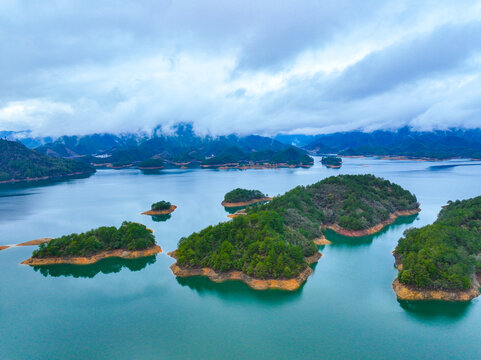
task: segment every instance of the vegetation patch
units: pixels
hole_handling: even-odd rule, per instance
[[[156,202],[151,205],[151,210],[158,211],[162,210],[166,210],[170,209],[172,205],[170,202],[161,200],[163,201]]]
[[[224,202],[231,203],[247,202],[256,199],[261,199],[266,197],[266,195],[260,191],[258,190],[250,190],[238,188],[235,189],[225,194],[224,198]]]
[[[155,240],[151,231],[141,224],[133,222],[123,222],[119,228],[113,227],[102,227],[78,234],[74,233],[53,239],[49,242],[40,244],[39,249],[33,252],[32,258],[67,257],[73,257],[78,256],[83,257],[93,255],[105,251],[121,249],[132,251],[146,249],[155,245]]]

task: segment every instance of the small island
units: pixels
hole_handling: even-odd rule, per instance
[[[82,265],[91,264],[108,257],[116,257],[130,259],[154,255],[162,251],[160,247],[156,244],[152,231],[141,224],[133,222],[124,222],[119,228],[113,227],[102,227],[88,231],[86,233],[66,235],[40,244],[39,248],[32,253],[32,257],[21,263],[32,266],[38,266],[58,264],[73,264]]]
[[[320,228],[333,224],[350,231],[361,231],[375,227],[379,228],[395,214],[407,212],[419,211],[416,197],[398,185],[371,175],[342,175],[334,177],[330,177],[310,186],[299,186],[281,196],[277,196],[267,203],[246,208],[244,212],[234,217],[231,221],[208,227],[198,233],[194,233],[180,240],[176,251],[172,254],[178,261],[170,267],[177,277],[206,276],[215,281],[239,280],[258,290],[271,289],[294,290],[300,287],[313,272],[310,265],[318,261],[321,256],[317,246],[329,244]]]
[[[265,194],[258,190],[250,190],[237,188],[225,194],[224,199],[221,204],[225,207],[242,207],[261,202],[264,202],[272,200],[272,198],[266,196]]]
[[[178,207],[174,205],[173,206],[170,202],[164,201],[158,201],[160,202],[153,203],[151,206],[151,210],[146,211],[140,214],[145,215],[151,215],[155,216],[162,215],[166,215],[171,213]]]
[[[151,158],[140,162],[138,166],[139,169],[144,170],[152,170],[163,169],[164,167],[164,163],[162,159],[156,158]]]
[[[404,234],[393,253],[398,271],[397,279],[393,283],[393,288],[399,300],[431,300],[454,301],[468,301],[478,296],[479,292],[481,276],[481,261],[479,256],[481,252],[481,196],[467,200],[450,202],[447,206],[443,207],[434,223],[420,228],[410,228]]]
[[[327,167],[330,168],[341,168],[342,164],[342,158],[335,156],[323,156],[321,160],[321,163]]]

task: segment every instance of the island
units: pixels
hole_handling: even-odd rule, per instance
[[[140,162],[138,166],[139,169],[144,170],[150,170],[163,169],[164,167],[164,162],[159,158],[151,158]]]
[[[70,264],[83,265],[95,263],[102,259],[110,257],[116,257],[130,259],[154,255],[162,251],[160,247],[156,244],[152,231],[141,224],[133,222],[123,222],[119,228],[113,227],[102,227],[79,234],[72,234],[53,239],[48,242],[41,243],[38,249],[33,252],[30,258],[21,263],[32,266],[38,266],[58,264]]]
[[[268,197],[265,194],[258,190],[250,190],[239,188],[237,188],[225,194],[224,199],[221,204],[222,206],[227,207],[242,207],[261,202],[264,202],[272,200],[272,198]]]
[[[342,164],[342,158],[335,156],[323,156],[321,160],[321,163],[327,167],[330,168],[341,168]]]
[[[468,301],[478,296],[479,292],[481,276],[481,196],[460,201],[449,202],[447,206],[443,207],[434,223],[420,228],[412,228],[407,230],[399,241],[393,253],[398,271],[398,275],[393,284],[393,288],[399,300],[431,300],[454,301]]]
[[[171,213],[178,207],[174,205],[173,205],[169,202],[165,201],[164,200],[151,204],[151,210],[146,211],[140,214],[145,215],[151,215],[155,216],[162,215],[166,215]]]
[[[0,139],[0,183],[9,183],[57,179],[79,176],[88,176],[95,172],[94,167],[79,161],[68,159],[55,158],[41,154],[33,150],[28,149],[26,146],[19,142]]]
[[[299,186],[280,196],[275,197],[268,203],[247,207],[242,215],[236,216],[230,221],[207,227],[199,232],[180,239],[177,250],[170,254],[178,260],[170,268],[177,277],[206,276],[214,281],[239,280],[258,290],[271,289],[294,290],[300,287],[313,272],[310,265],[318,261],[321,256],[315,243],[322,245],[328,244],[320,228],[329,224],[334,224],[351,231],[362,231],[385,223],[392,215],[406,212],[419,211],[416,197],[398,185],[371,175],[341,175],[334,177],[330,177],[310,186]]]

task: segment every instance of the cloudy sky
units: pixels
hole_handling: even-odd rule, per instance
[[[392,129],[407,125],[420,129],[455,127],[481,127],[481,1],[409,1],[343,0],[299,1],[195,0],[171,1],[137,0],[87,1],[2,0],[0,7],[0,130],[30,130],[40,135],[83,134],[97,132],[123,132],[149,129],[161,123],[165,128],[180,121],[192,122],[199,133],[221,134],[234,132],[272,135],[277,132],[298,133],[323,133],[356,129]]]

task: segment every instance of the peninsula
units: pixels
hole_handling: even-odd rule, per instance
[[[56,179],[78,176],[87,176],[95,172],[95,169],[90,165],[75,160],[54,158],[29,149],[19,142],[0,139],[0,183],[10,183]]]
[[[371,175],[344,175],[335,177],[330,177],[310,186],[298,186],[285,194],[274,198],[268,203],[247,208],[242,216],[235,216],[231,221],[208,227],[201,231],[180,240],[174,255],[178,261],[170,267],[174,274],[180,277],[205,275],[215,281],[236,280],[243,281],[255,289],[264,289],[273,288],[287,290],[296,290],[312,273],[311,265],[321,257],[316,244],[323,245],[328,243],[323,236],[320,226],[328,224],[336,224],[348,230],[361,230],[370,228],[390,218],[390,214],[418,209],[418,204],[414,195],[395,184]]]
[[[258,190],[250,190],[237,188],[225,194],[224,199],[221,204],[225,207],[242,207],[250,205],[255,203],[264,202],[272,200],[272,198],[266,196],[265,194]]]
[[[161,215],[166,215],[171,213],[178,207],[174,205],[173,206],[170,202],[164,201],[160,201],[151,205],[151,210],[146,211],[140,214],[145,215],[154,215],[152,216]]]
[[[398,271],[398,277],[393,283],[393,288],[398,298],[402,300],[432,300],[455,301],[469,301],[479,295],[481,268],[481,196],[467,200],[450,202],[447,206],[443,207],[434,223],[420,228],[411,228],[404,233],[404,237],[400,239],[396,248],[393,253]]]
[[[94,263],[102,259],[110,257],[116,257],[130,259],[154,255],[162,251],[160,247],[155,244],[155,240],[151,230],[147,229],[144,225],[133,222],[124,222],[119,228],[113,227],[102,227],[88,231],[86,233],[66,235],[40,244],[39,248],[33,252],[32,257],[22,262],[22,264],[37,266],[57,264],[76,264],[81,265]]]

